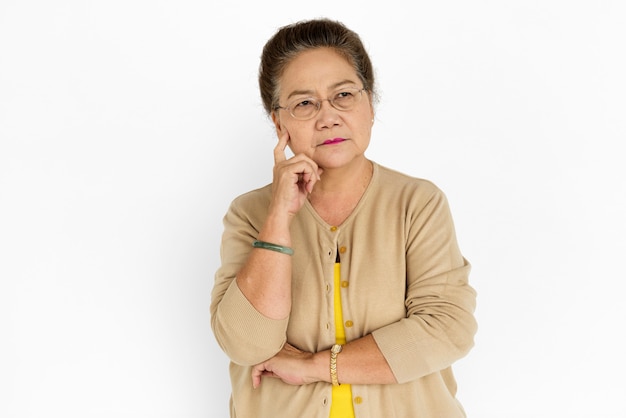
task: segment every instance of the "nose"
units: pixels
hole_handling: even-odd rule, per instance
[[[319,129],[328,128],[339,125],[341,119],[338,110],[331,105],[330,99],[325,99],[320,101],[320,109],[317,115],[317,120],[316,124]]]

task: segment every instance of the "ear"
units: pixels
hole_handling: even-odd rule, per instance
[[[284,129],[280,121],[280,117],[276,111],[272,111],[271,113],[271,117],[273,122],[274,123],[277,135],[279,137],[284,133]]]

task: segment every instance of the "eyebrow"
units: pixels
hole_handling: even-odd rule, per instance
[[[315,93],[311,90],[296,90],[292,92],[287,96],[287,100],[288,100],[294,96],[303,95],[307,95],[311,96]],[[330,89],[335,89],[347,84],[357,84],[352,80],[346,79],[333,84],[330,87]]]

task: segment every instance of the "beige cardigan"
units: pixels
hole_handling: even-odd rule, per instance
[[[476,293],[468,284],[469,264],[460,253],[447,201],[443,193],[429,181],[414,178],[375,164],[372,180],[353,213],[337,229],[325,223],[307,202],[294,219],[291,226],[293,249],[292,313],[286,320],[272,320],[258,313],[243,295],[233,280],[245,261],[266,216],[271,194],[271,185],[249,192],[235,199],[225,216],[221,252],[222,263],[216,274],[211,303],[211,325],[218,343],[231,360],[230,371],[232,387],[231,417],[244,418],[329,418],[331,385],[322,382],[301,386],[287,385],[278,379],[264,378],[260,388],[252,389],[251,367],[271,357],[278,352],[286,341],[302,350],[313,352],[329,349],[335,340],[333,313],[333,268],[337,250],[341,251],[341,292],[346,338],[350,341],[371,333],[399,383],[387,385],[352,385],[356,418],[453,418],[466,416],[455,397],[456,385],[450,366],[470,350],[476,330],[474,313]]]

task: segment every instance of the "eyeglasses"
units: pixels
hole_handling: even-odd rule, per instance
[[[316,116],[320,111],[322,103],[327,100],[336,109],[342,111],[347,111],[352,109],[360,100],[363,92],[365,88],[360,89],[353,87],[346,87],[334,92],[330,98],[324,99],[315,98],[315,97],[300,98],[292,102],[285,107],[276,106],[274,110],[282,109],[288,111],[292,117],[298,120],[307,120]]]

